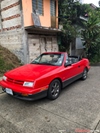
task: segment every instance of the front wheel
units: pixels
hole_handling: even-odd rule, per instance
[[[53,100],[57,99],[60,93],[61,89],[61,84],[59,80],[57,79],[56,79],[52,81],[49,87],[47,97],[52,100]]]
[[[82,75],[82,80],[88,79],[87,78],[87,74],[88,72],[86,68],[85,68]]]

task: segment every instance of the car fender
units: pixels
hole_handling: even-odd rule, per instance
[[[44,86],[49,86],[52,81],[56,79],[59,79],[61,83],[62,83],[62,82],[61,78],[57,75],[50,75],[50,76],[42,78],[36,80],[34,86],[34,90],[36,88],[40,88]]]

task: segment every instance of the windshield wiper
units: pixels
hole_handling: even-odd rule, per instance
[[[43,62],[39,64],[50,65],[54,66],[56,65],[48,62]]]
[[[36,61],[32,61],[34,62],[31,62],[31,64],[40,64],[40,63]]]

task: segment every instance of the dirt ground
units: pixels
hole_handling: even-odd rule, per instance
[[[9,70],[17,67],[21,65],[21,63],[17,57],[7,49],[3,47],[0,45],[0,76],[4,75],[2,74]]]

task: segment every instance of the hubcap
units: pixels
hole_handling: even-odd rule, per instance
[[[51,93],[53,97],[54,97],[58,96],[60,88],[60,86],[58,82],[55,82],[52,87]]]

